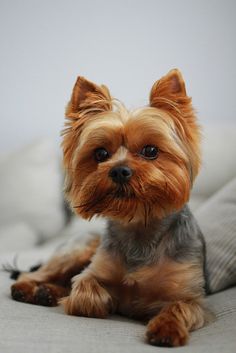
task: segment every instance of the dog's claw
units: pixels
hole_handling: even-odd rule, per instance
[[[55,297],[54,297],[49,288],[43,285],[40,285],[37,290],[37,291],[35,295],[35,304],[45,306],[55,306],[57,305],[57,301]]]
[[[14,300],[18,301],[23,302],[25,301],[25,297],[24,292],[16,288],[12,287],[11,291],[11,295]]]

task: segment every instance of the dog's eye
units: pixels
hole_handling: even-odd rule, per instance
[[[149,160],[156,159],[158,157],[159,151],[158,147],[151,145],[147,145],[145,146],[144,146],[140,153],[142,157],[144,157],[146,159],[151,159]]]
[[[107,150],[104,148],[97,148],[94,152],[95,160],[98,162],[102,162],[108,159],[109,158],[109,154]]]

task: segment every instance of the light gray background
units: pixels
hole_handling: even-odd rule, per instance
[[[130,107],[146,104],[149,92],[153,82],[172,68],[177,67],[181,69],[187,82],[188,93],[193,96],[194,105],[197,109],[201,123],[232,122],[236,120],[236,96],[235,92],[236,72],[235,64],[236,60],[236,19],[236,0],[212,1],[196,0],[121,0],[117,1],[105,0],[98,1],[62,0],[0,0],[0,46],[1,54],[0,77],[1,119],[0,147],[1,151],[13,149],[38,137],[47,135],[59,139],[59,132],[63,125],[64,108],[77,75],[82,75],[98,83],[105,83],[110,88],[112,95],[122,100]]]

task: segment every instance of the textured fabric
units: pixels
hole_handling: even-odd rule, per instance
[[[139,322],[116,316],[103,320],[69,316],[65,315],[60,307],[50,308],[21,303],[11,300],[9,293],[9,289],[12,282],[7,273],[0,272],[0,352],[5,353],[74,353],[136,353],[173,352],[173,348],[163,348],[150,346],[145,343],[145,326]],[[189,344],[184,347],[174,349],[175,352],[198,353],[205,353],[211,351],[215,353],[235,353],[236,341],[236,287],[211,296],[208,298],[209,305],[216,315],[216,321],[201,329],[192,333]],[[40,260],[46,249],[42,252],[38,251],[28,252],[24,258],[25,263],[31,264]]]
[[[45,352],[54,353],[136,353],[173,352],[173,348],[152,347],[145,343],[145,327],[142,323],[118,316],[113,316],[107,319],[97,319],[68,316],[64,314],[61,307],[50,308],[26,304],[14,301],[10,298],[10,285],[14,282],[9,279],[8,273],[0,272],[0,352],[9,353],[40,353]],[[192,333],[189,344],[185,347],[175,348],[175,352],[198,353],[205,353],[211,351],[215,353],[235,353],[236,341],[236,287],[235,287],[208,297],[207,301],[210,308],[216,316],[216,320],[205,327]],[[20,268],[26,269],[30,266],[46,260],[51,255],[55,248],[55,240],[50,245],[46,245],[20,253],[18,261]],[[0,263],[12,262],[13,255],[0,256]]]
[[[236,177],[207,201],[195,212],[195,216],[200,226],[206,240],[207,258],[207,266],[210,289],[213,293],[233,285],[236,285]]]

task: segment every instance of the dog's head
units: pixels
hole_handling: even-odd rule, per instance
[[[73,210],[84,218],[89,219],[95,215],[116,219],[122,222],[141,222],[145,223],[154,218],[161,218],[181,208],[188,200],[192,184],[198,172],[200,164],[200,132],[191,103],[191,99],[187,96],[183,79],[181,73],[175,69],[170,72],[155,83],[151,89],[149,106],[135,110],[129,111],[119,102],[111,98],[109,91],[105,86],[98,86],[82,77],[78,78],[73,90],[71,99],[66,110],[66,127],[63,133],[63,142],[64,164],[66,175],[65,189],[67,198]]]

